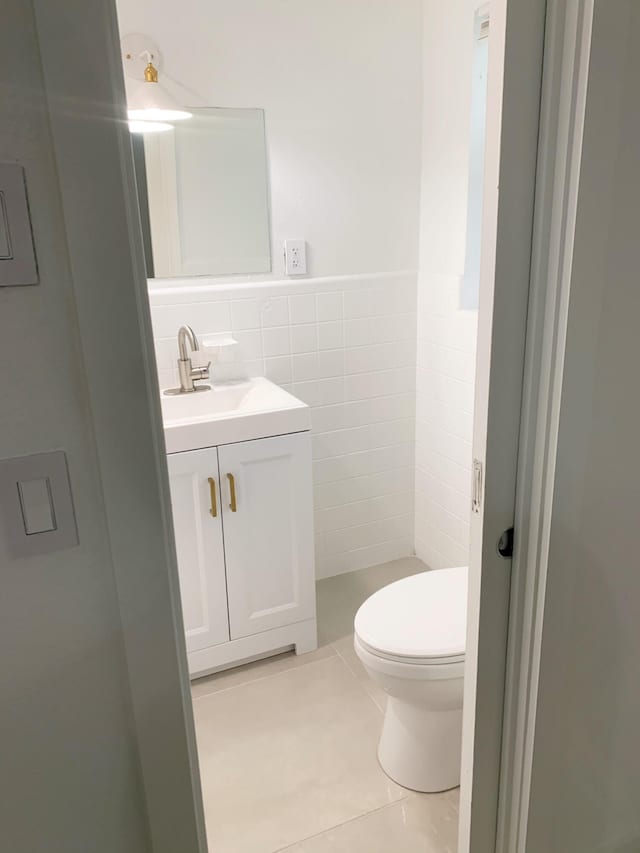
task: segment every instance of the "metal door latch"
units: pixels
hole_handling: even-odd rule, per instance
[[[473,467],[472,498],[472,503],[471,508],[473,513],[478,514],[480,513],[482,504],[483,480],[483,466],[481,461],[477,459],[473,459]]]

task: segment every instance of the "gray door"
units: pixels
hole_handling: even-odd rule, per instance
[[[577,208],[551,522],[526,847],[527,853],[631,853],[640,850],[640,393],[640,3],[636,0],[596,0],[591,29],[582,36],[591,42]]]

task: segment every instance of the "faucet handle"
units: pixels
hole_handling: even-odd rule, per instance
[[[210,360],[206,365],[192,367],[191,372],[191,378],[195,381],[204,380],[209,379],[210,375],[209,369],[211,364]]]

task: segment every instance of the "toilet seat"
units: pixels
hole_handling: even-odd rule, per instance
[[[438,657],[432,656],[417,657],[413,656],[411,657],[391,654],[385,650],[376,649],[365,642],[356,633],[355,637],[360,648],[377,658],[381,659],[390,663],[396,663],[415,667],[424,666],[442,666],[460,663],[464,663],[465,657],[464,653],[456,655]]]
[[[372,650],[363,644],[356,633],[354,637],[354,648],[357,655],[365,667],[379,675],[396,679],[401,679],[407,682],[420,682],[443,681],[463,678],[465,665],[464,656],[438,660],[430,659],[414,659],[383,656],[380,652]]]
[[[379,659],[412,666],[441,666],[464,663],[466,636],[467,585],[468,570],[467,566],[419,573],[390,584],[372,595],[358,610],[354,623],[356,639],[362,649]]]

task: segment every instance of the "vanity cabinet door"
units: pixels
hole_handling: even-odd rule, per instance
[[[191,652],[229,641],[229,626],[227,606],[224,551],[220,497],[220,485],[217,448],[171,454],[167,457],[182,604],[187,650]]]
[[[223,446],[219,448],[230,626],[231,639],[236,639],[281,626],[315,617],[314,561],[310,434],[305,432]]]

